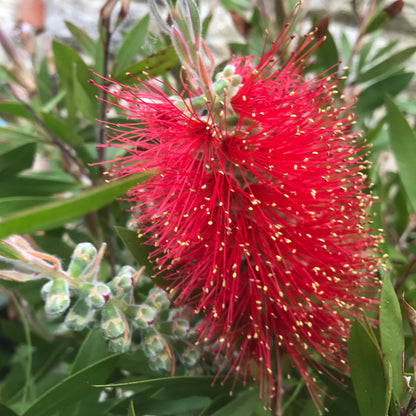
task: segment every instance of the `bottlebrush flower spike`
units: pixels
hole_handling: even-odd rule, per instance
[[[212,81],[211,94],[184,81],[182,93],[156,80],[138,81],[135,88],[114,83],[106,90],[114,97],[115,103],[130,120],[122,129],[112,125],[113,135],[106,146],[120,148],[120,157],[113,161],[113,175],[121,177],[148,169],[157,169],[158,173],[129,192],[140,231],[157,248],[151,253],[158,269],[167,280],[176,306],[189,305],[205,316],[200,328],[200,341],[219,342],[217,351],[226,357],[229,364],[227,376],[233,374],[244,380],[252,376],[260,381],[262,394],[266,401],[280,393],[281,354],[287,354],[304,379],[316,402],[321,402],[310,369],[323,370],[316,360],[317,354],[340,371],[347,371],[345,343],[352,320],[361,316],[363,310],[376,308],[377,301],[374,297],[378,284],[375,274],[378,263],[376,252],[378,237],[367,231],[368,220],[366,212],[373,199],[364,192],[366,178],[360,172],[366,165],[359,154],[364,148],[355,144],[357,135],[349,132],[352,122],[351,109],[342,107],[335,97],[338,75],[327,72],[309,79],[303,76],[307,58],[318,45],[309,34],[286,59],[294,16],[268,51],[259,58],[249,56],[234,60]]]

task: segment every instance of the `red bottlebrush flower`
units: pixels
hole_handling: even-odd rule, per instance
[[[374,255],[378,237],[368,232],[366,211],[373,200],[364,191],[363,161],[355,142],[356,135],[349,132],[353,118],[337,103],[334,90],[338,75],[323,74],[307,79],[303,76],[306,60],[314,48],[310,35],[284,60],[290,41],[288,25],[268,52],[259,58],[247,57],[234,60],[218,76],[207,96],[184,83],[184,95],[157,81],[139,81],[135,87],[121,85],[107,89],[131,121],[122,130],[113,125],[113,136],[106,145],[125,151],[113,163],[113,172],[117,177],[156,168],[157,174],[128,193],[134,205],[140,230],[156,248],[152,254],[158,269],[165,274],[177,306],[192,306],[196,312],[204,312],[204,319],[200,328],[201,340],[218,341],[218,350],[230,360],[229,372],[259,378],[264,398],[274,396],[279,386],[280,356],[284,352],[298,369],[312,393],[316,393],[309,366],[321,370],[315,359],[317,354],[340,371],[347,370],[345,343],[352,320],[361,315],[363,309],[374,309],[377,302],[373,296],[378,285],[375,275],[377,260]]]

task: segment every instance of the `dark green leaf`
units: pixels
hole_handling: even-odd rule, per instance
[[[97,330],[91,330],[80,347],[72,367],[71,375],[75,373],[94,363],[111,355],[108,348],[107,343],[103,337],[101,331]]]
[[[53,41],[52,46],[54,58],[55,63],[58,74],[61,81],[66,84],[72,85],[73,77],[73,72],[75,64],[82,64],[83,62],[81,58],[75,50],[69,46],[61,42]]]
[[[147,14],[135,24],[125,36],[122,43],[118,49],[115,56],[116,66],[114,70],[115,73],[121,73],[127,65],[131,64],[134,60],[136,55],[142,51],[142,49],[146,42],[146,36],[148,32],[149,18],[149,14]]]
[[[117,233],[125,245],[137,261],[140,266],[145,266],[146,272],[150,277],[153,267],[149,260],[149,255],[154,248],[148,245],[144,245],[146,240],[143,238],[139,238],[137,232],[128,229],[120,226],[116,226],[115,229]]]
[[[66,26],[71,33],[72,36],[78,44],[83,51],[89,56],[93,58],[95,56],[96,50],[99,46],[85,31],[72,23],[67,21],[64,22]]]
[[[18,416],[18,414],[16,413],[8,407],[3,404],[0,403],[0,415],[5,416]]]
[[[404,393],[403,364],[404,340],[404,336],[400,306],[388,273],[383,280],[383,286],[380,301],[380,337],[382,350],[386,360],[392,365],[392,389],[394,394],[399,397]]]
[[[184,395],[189,396],[198,396],[215,397],[219,394],[224,393],[228,394],[231,389],[232,381],[225,383],[225,386],[220,384],[222,380],[218,380],[213,386],[212,383],[214,378],[210,376],[177,376],[175,377],[167,377],[151,379],[132,381],[124,383],[111,384],[96,386],[99,387],[116,387],[123,388],[134,391],[138,388],[140,392],[145,388],[150,388],[158,390],[164,388],[168,389],[171,394],[177,394],[179,397]]]
[[[27,209],[39,205],[47,203],[52,201],[54,199],[51,197],[41,196],[37,197],[33,196],[18,196],[14,197],[8,197],[0,198],[0,216],[5,216],[17,212],[17,211]]]
[[[176,53],[173,47],[169,46],[142,60],[126,68],[120,73],[115,76],[115,80],[121,83],[128,84],[132,84],[136,82],[135,78],[139,79],[143,79],[147,78],[147,74],[151,76],[157,76],[165,73],[167,69],[171,68],[179,63]]]
[[[416,166],[415,162],[416,148],[416,134],[410,126],[404,116],[391,98],[386,97],[387,115],[387,119],[389,127],[390,142],[398,167],[400,178],[404,188],[414,210],[416,211]]]
[[[41,60],[38,72],[36,74],[36,82],[40,100],[42,104],[44,104],[50,101],[52,97],[53,88],[52,87],[52,78],[49,72],[48,65],[48,61],[46,57]]]
[[[52,415],[59,410],[75,403],[83,398],[95,393],[93,385],[105,381],[114,368],[118,355],[112,355],[81,370],[67,378],[57,385],[52,388],[35,401],[21,416],[48,416]]]
[[[148,178],[152,173],[144,173],[113,182],[109,184],[104,184],[85,191],[75,197],[64,199],[60,199],[55,202],[47,204],[19,212],[0,219],[0,239],[11,234],[18,234],[57,227],[86,214],[92,211],[100,208],[124,194],[127,190]]]
[[[19,117],[28,118],[32,117],[30,113],[24,105],[17,102],[6,102],[2,101],[1,103],[0,101],[0,114],[3,113],[14,116]]]
[[[348,354],[352,381],[358,404],[361,416],[386,416],[389,404],[387,376],[385,372],[384,364],[382,355],[378,346],[375,342],[374,336],[369,328],[365,328],[360,322],[356,321],[351,327],[350,336],[348,344]]]
[[[52,172],[39,172],[37,173],[33,173],[22,175],[12,177],[2,183],[0,187],[0,197],[13,196],[20,196],[24,195],[29,196],[46,196],[64,192],[76,189],[80,187],[80,184],[72,181],[68,178],[63,177],[61,181],[59,178],[49,178]]]
[[[0,149],[0,176],[2,180],[14,174],[23,170],[28,169],[32,166],[36,150],[36,143],[32,142],[33,143],[29,143],[7,146],[9,145],[3,145]]]
[[[384,104],[384,98],[386,94],[394,96],[403,91],[410,82],[414,74],[412,73],[400,73],[388,77],[371,85],[363,91],[361,93],[356,105],[356,112],[362,115],[371,113],[374,110]]]
[[[33,133],[34,132],[29,133],[25,132],[20,128],[6,127],[0,127],[0,149],[4,149],[4,145],[12,145],[21,144],[29,142],[38,141],[40,140],[39,136]]]
[[[332,33],[327,33],[325,41],[320,45],[316,52],[317,57],[312,67],[318,66],[320,69],[325,70],[336,65],[339,61],[339,56],[338,52],[337,47],[331,34]],[[334,71],[338,69],[338,65],[332,70]]]
[[[263,401],[259,397],[259,393],[258,389],[249,388],[239,394],[229,403],[221,409],[212,414],[212,416],[239,416],[243,415],[248,416],[252,415],[255,410],[259,408],[259,403],[263,406]]]
[[[388,23],[390,19],[387,13],[383,10],[381,10],[381,11],[374,15],[367,25],[365,29],[365,33],[368,34],[377,30],[378,29],[382,28],[384,26]]]
[[[132,400],[130,403],[128,414],[127,416],[136,416],[136,414],[134,408],[134,404]]]
[[[388,73],[397,72],[398,66],[412,56],[416,51],[416,47],[410,47],[401,51],[400,51],[393,55],[376,65],[371,67],[368,71],[359,74],[356,80],[357,83],[365,82],[376,78],[381,76],[385,77]]]

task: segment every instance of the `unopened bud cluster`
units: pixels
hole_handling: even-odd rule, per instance
[[[191,315],[179,310],[171,309],[171,303],[167,292],[157,286],[150,289],[143,303],[136,304],[134,298],[134,288],[139,287],[147,278],[130,266],[123,266],[114,278],[107,282],[103,282],[100,277],[100,266],[105,247],[104,244],[98,252],[91,243],[81,243],[76,246],[67,270],[63,270],[60,261],[54,257],[34,250],[22,237],[13,236],[0,244],[0,259],[12,264],[26,272],[0,270],[0,277],[10,280],[21,281],[40,279],[48,279],[41,289],[41,296],[44,301],[47,315],[54,318],[65,315],[63,322],[68,329],[78,331],[88,328],[92,329],[100,328],[104,337],[108,340],[109,348],[115,352],[125,352],[131,349],[133,340],[138,340],[142,349],[149,360],[149,366],[156,371],[173,371],[176,357],[187,368],[194,366],[199,360],[199,352],[188,342],[193,333],[190,322]]]

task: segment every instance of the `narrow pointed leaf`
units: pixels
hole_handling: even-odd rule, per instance
[[[416,210],[416,166],[415,162],[416,148],[416,134],[410,126],[404,116],[391,98],[386,97],[387,119],[389,128],[390,144],[394,154],[398,167],[400,178],[407,195],[414,210]]]
[[[8,216],[0,218],[0,239],[11,234],[18,234],[53,228],[64,224],[68,222],[100,208],[124,194],[127,190],[148,178],[152,173],[144,173],[113,182],[109,184],[104,184],[85,191],[78,195],[71,198],[64,199],[60,199],[54,202],[38,206],[31,209],[24,210]]]
[[[95,393],[93,385],[105,381],[109,375],[113,370],[119,355],[111,355],[87,367],[68,377],[58,384],[49,390],[39,398],[24,412],[22,416],[49,416],[54,414],[67,406],[72,405],[83,398]]]
[[[136,82],[135,78],[140,79],[145,79],[148,75],[153,76],[157,76],[166,72],[166,70],[180,63],[173,47],[169,46],[142,60],[126,68],[120,73],[115,76],[115,80],[121,83],[128,84],[132,84]]]
[[[400,306],[395,292],[389,276],[386,274],[383,281],[383,285],[380,302],[380,336],[382,349],[386,360],[391,364],[392,370],[392,388],[395,395],[399,398],[404,392],[403,366],[404,340],[404,336]]]
[[[350,336],[348,344],[349,348],[348,353],[351,372],[351,377],[361,416],[387,416],[388,406],[389,399],[387,401],[388,389],[388,384],[382,357],[378,347],[374,342],[374,338],[364,326],[360,322],[356,321],[351,327]]]

